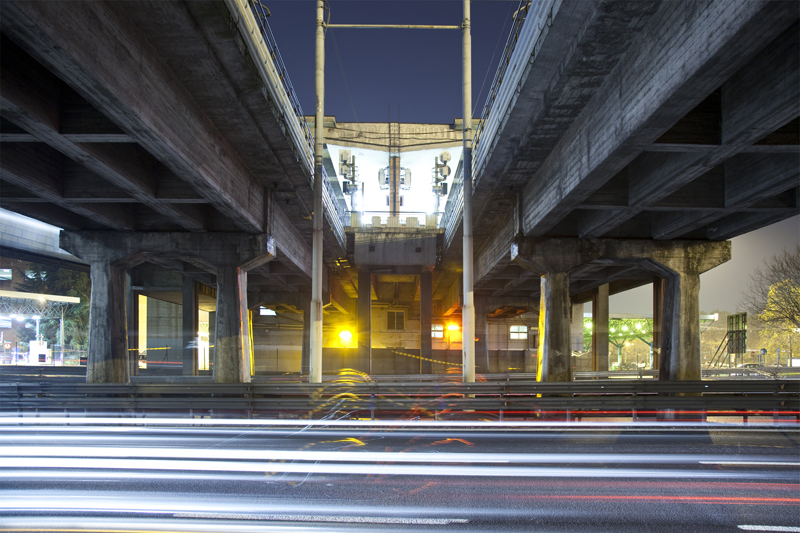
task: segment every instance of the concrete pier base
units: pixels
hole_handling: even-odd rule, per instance
[[[564,272],[544,274],[541,278],[541,289],[539,317],[539,336],[537,381],[572,381],[572,370],[570,340],[570,320],[569,275]]]
[[[216,331],[214,365],[214,381],[218,383],[250,382],[250,370],[248,320],[246,312],[247,295],[246,290],[246,273],[235,267],[219,267],[217,274]]]
[[[525,269],[542,274],[540,320],[539,368],[537,380],[564,380],[569,375],[563,367],[562,359],[565,348],[569,346],[569,288],[568,273],[580,266],[595,262],[604,266],[620,265],[637,267],[664,280],[663,322],[661,332],[661,347],[659,374],[660,380],[700,380],[701,374],[699,315],[699,275],[729,260],[731,256],[731,245],[729,241],[654,241],[648,240],[522,238],[511,244],[511,259]],[[602,301],[607,299],[607,291],[598,288],[598,307],[596,321],[604,312],[607,325],[607,308],[602,310]],[[603,369],[602,341],[597,334],[596,370]]]
[[[608,371],[609,367],[608,361],[609,355],[609,284],[603,284],[595,289],[592,299],[592,371]]]
[[[94,261],[90,263],[91,297],[88,352],[87,359],[87,383],[128,383],[130,379],[127,343],[127,333],[125,309],[125,269],[112,264],[108,261]]]
[[[371,294],[372,290],[371,275],[370,271],[365,268],[358,271],[358,301],[357,305],[358,327],[358,359],[361,361],[368,361],[370,368],[372,359],[371,354],[371,330],[372,298]]]

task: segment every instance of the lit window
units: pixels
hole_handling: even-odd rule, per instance
[[[11,280],[12,278],[12,269],[8,268],[10,269],[0,269],[0,281],[4,281]]]
[[[404,311],[389,311],[387,314],[387,330],[404,330]]]
[[[432,332],[431,334],[432,338],[443,338],[444,334],[444,325],[442,324],[433,324],[431,330],[432,328]]]
[[[510,325],[510,340],[523,340],[527,339],[527,329],[528,329],[526,325]]]
[[[273,310],[268,308],[262,307],[260,307],[259,311],[259,315],[262,316],[276,316],[276,312]]]

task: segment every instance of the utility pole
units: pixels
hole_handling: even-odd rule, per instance
[[[316,97],[315,122],[314,167],[314,182],[312,272],[312,298],[310,312],[311,317],[309,383],[322,383],[322,346],[323,338],[322,321],[323,317],[322,290],[322,280],[323,266],[322,262],[323,226],[322,198],[324,125],[324,69],[325,53],[324,0],[317,0],[315,81]]]
[[[463,104],[462,136],[463,148],[463,291],[462,318],[462,344],[463,382],[475,382],[475,321],[473,263],[472,204],[472,191],[473,187],[472,172],[471,121],[471,61],[470,0],[464,0],[463,5],[462,42]]]

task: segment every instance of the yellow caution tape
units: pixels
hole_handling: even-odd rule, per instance
[[[428,358],[408,353],[402,352],[396,350],[392,350],[394,353],[408,357],[426,361],[448,365],[463,366],[463,363],[458,363],[441,361]]]

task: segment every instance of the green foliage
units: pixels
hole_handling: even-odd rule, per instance
[[[76,297],[80,298],[81,302],[68,307],[64,314],[64,342],[76,348],[85,347],[88,341],[90,298],[91,287],[88,273],[71,269],[35,263],[31,263],[26,271],[22,273],[23,283],[16,289],[22,292],[37,293]],[[40,324],[40,333],[49,344],[57,344],[59,339],[59,319],[41,319]],[[18,332],[21,341],[29,341],[35,338],[35,324],[34,320],[27,320],[26,327]]]
[[[648,318],[609,318],[609,343],[618,348],[634,341],[639,340],[649,346],[652,342],[653,332],[653,320]],[[591,348],[592,324],[592,318],[584,318],[584,346]]]

